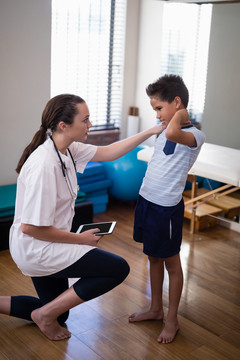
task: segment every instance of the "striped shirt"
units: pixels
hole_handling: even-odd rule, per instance
[[[167,139],[165,135],[165,130],[160,134],[155,143],[153,155],[149,163],[140,191],[140,195],[150,202],[163,206],[175,206],[180,202],[187,178],[188,173],[195,161],[205,140],[205,134],[194,126],[190,125],[181,129],[184,131],[192,132],[194,135],[197,143],[197,147],[191,147],[177,143],[175,143]]]

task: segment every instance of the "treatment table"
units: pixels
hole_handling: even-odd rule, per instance
[[[185,206],[191,206],[192,212],[191,210],[190,232],[193,233],[195,229],[195,215],[197,207],[211,199],[218,199],[240,189],[240,150],[218,145],[208,143],[204,143],[196,161],[190,170],[188,176],[188,181],[192,182],[191,198],[188,200],[185,199]],[[216,189],[208,191],[201,195],[197,196],[197,176],[217,181],[225,184]],[[148,162],[152,156],[154,148],[152,147],[148,147],[138,152],[137,157],[140,160]]]

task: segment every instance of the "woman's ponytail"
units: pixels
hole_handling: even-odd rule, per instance
[[[33,138],[30,144],[25,148],[16,168],[16,172],[19,173],[23,165],[32,152],[40,145],[46,141],[47,137],[48,131],[55,132],[60,121],[63,121],[67,124],[71,125],[74,121],[74,117],[78,112],[76,105],[77,104],[85,102],[82,98],[76,95],[68,94],[60,94],[50,99],[46,105],[42,115],[42,123],[40,129],[36,133]]]
[[[18,163],[16,170],[17,173],[20,173],[20,171],[23,165],[32,152],[40,145],[46,140],[47,136],[46,131],[48,130],[41,125],[40,129],[36,132],[31,142],[25,149],[23,152],[21,157]]]

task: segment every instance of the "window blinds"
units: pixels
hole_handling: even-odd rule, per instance
[[[51,97],[61,93],[73,93],[82,97],[88,104],[90,111],[90,118],[95,128],[103,128],[120,127],[121,119],[123,64],[125,29],[125,22],[126,0],[52,0],[52,48],[51,71]]]
[[[182,76],[183,79],[189,91],[189,103],[188,108],[193,121],[200,122],[204,106],[207,71],[208,54],[210,30],[212,5],[178,4],[173,3],[171,4],[164,4],[162,43],[162,57],[160,66],[161,74],[170,73]]]

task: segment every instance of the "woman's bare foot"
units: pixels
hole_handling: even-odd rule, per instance
[[[71,334],[68,330],[58,324],[57,320],[48,319],[50,318],[42,313],[41,308],[35,310],[31,313],[31,317],[32,319],[44,334],[46,336],[51,340],[63,340],[68,338],[72,335]]]
[[[159,336],[158,338],[158,342],[165,344],[170,343],[173,341],[179,329],[178,323],[176,322],[174,322],[166,321],[165,326],[163,330]]]
[[[135,313],[129,316],[129,322],[137,322],[147,320],[162,320],[164,316],[163,310],[156,312],[155,312],[151,310],[147,310],[149,311],[139,313]]]

